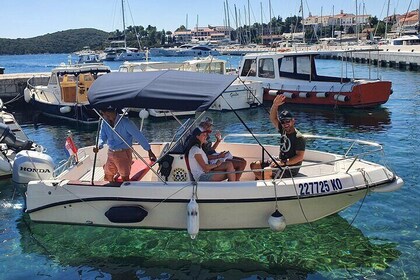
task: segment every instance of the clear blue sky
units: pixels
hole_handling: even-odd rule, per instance
[[[121,0],[75,0],[67,1],[45,0],[0,0],[0,5],[2,12],[0,18],[0,38],[28,38],[64,30],[82,28],[94,28],[109,32],[118,29],[122,30],[121,9]],[[198,26],[217,25],[223,25],[224,19],[224,0],[125,0],[126,4],[130,9],[126,8],[126,25],[156,26],[158,30],[173,31],[181,25],[186,25],[186,16],[188,13],[188,27],[192,29],[197,23],[198,14]],[[304,0],[304,16],[308,16],[308,9],[314,15],[320,15],[322,10],[323,15],[331,14],[334,6],[335,14],[342,10],[349,13],[355,13],[356,7],[356,0]],[[299,13],[300,0],[271,0],[272,16],[280,16],[284,18]],[[361,9],[365,3],[366,14],[375,15],[379,18],[384,18],[386,14],[386,4],[389,0],[357,0]],[[269,0],[250,0],[251,12],[251,23],[261,22],[261,12],[260,3],[262,3],[264,23],[268,21],[269,15]],[[241,16],[241,23],[244,24],[244,9],[248,10],[248,0],[228,0],[230,11],[230,18],[231,26],[235,28],[234,5]],[[411,0],[391,0],[390,12],[405,13]],[[418,1],[413,1],[410,11],[418,8]]]

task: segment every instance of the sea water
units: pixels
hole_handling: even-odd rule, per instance
[[[381,68],[381,79],[393,81],[393,93],[387,103],[378,108],[350,110],[309,107],[288,107],[294,113],[299,131],[306,133],[360,139],[378,142],[384,145],[386,161],[405,181],[405,185],[399,191],[388,193],[374,193],[362,201],[339,213],[310,224],[290,226],[282,233],[274,233],[268,229],[220,231],[201,231],[195,240],[191,240],[186,231],[126,229],[33,223],[23,211],[24,205],[23,195],[13,188],[10,180],[0,181],[0,279],[420,279],[420,236],[419,181],[420,113],[420,82],[419,73]],[[72,131],[77,146],[93,145],[97,129],[96,125],[80,127],[60,121],[36,119],[18,106],[8,104],[30,139],[44,146],[57,164],[65,159],[64,142],[67,131]],[[0,56],[0,65],[6,68],[6,73],[33,72],[47,72],[69,58],[67,54],[50,55]],[[169,140],[178,126],[177,122],[171,119],[149,119],[145,120],[143,132],[150,141]],[[255,133],[274,133],[265,107],[238,111],[240,116]],[[209,112],[215,123],[215,128],[223,133],[248,133],[232,112]],[[319,60],[322,74],[340,75],[340,65],[339,61]],[[369,66],[360,64],[348,69],[348,74],[355,72],[355,77],[366,77],[369,73]],[[239,57],[221,57],[230,60],[236,68],[239,62]],[[112,62],[109,67],[116,70],[120,64]],[[376,75],[376,68],[372,67],[371,73]],[[136,123],[140,126],[140,119],[134,119]]]

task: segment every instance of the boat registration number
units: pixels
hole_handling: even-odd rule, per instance
[[[300,191],[300,195],[305,196],[303,195],[308,195],[322,193],[327,193],[331,191],[335,191],[340,190],[344,187],[343,186],[339,178],[335,178],[337,179],[333,179],[320,181],[301,183],[298,186]]]

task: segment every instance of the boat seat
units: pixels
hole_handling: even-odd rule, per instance
[[[150,169],[149,166],[153,164],[154,163],[147,158],[144,158],[145,160],[149,165],[148,167],[142,160],[138,159],[134,160],[131,167],[131,171],[129,176],[129,180],[132,181],[140,181]],[[116,180],[116,182],[122,182],[122,178],[120,177],[119,176]]]

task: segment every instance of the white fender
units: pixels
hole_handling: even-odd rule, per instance
[[[71,107],[69,106],[62,106],[64,107],[60,107],[60,113],[65,114],[65,113],[69,113],[71,111]]]
[[[25,88],[24,91],[24,98],[25,102],[30,103],[32,96],[32,92],[29,88]]]
[[[199,208],[198,204],[194,198],[192,198],[188,204],[187,207],[187,230],[193,240],[195,238],[199,231]]]
[[[286,225],[286,220],[284,216],[277,210],[273,213],[272,213],[268,220],[268,224],[269,224],[271,230],[276,231],[282,231],[285,229]]]
[[[10,162],[2,156],[0,156],[0,175],[7,174],[11,174],[12,172],[12,166]]]
[[[149,113],[148,110],[144,109],[142,109],[139,113],[139,118],[144,119],[148,118],[149,117]]]
[[[345,102],[350,100],[350,97],[345,95],[336,94],[335,96],[334,94],[334,100],[341,101],[341,102]]]
[[[317,94],[316,92],[316,97],[319,98],[326,98],[330,95],[329,94],[328,92],[318,92]]]
[[[272,96],[276,96],[279,92],[278,90],[270,90],[269,89],[268,94]]]
[[[283,92],[283,95],[287,98],[288,98],[292,99],[296,97],[296,94],[292,92]]]

